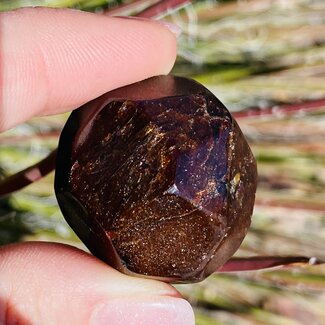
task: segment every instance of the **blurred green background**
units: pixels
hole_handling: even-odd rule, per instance
[[[172,73],[195,78],[216,94],[232,112],[245,112],[250,108],[255,107],[263,112],[272,107],[274,114],[257,117],[238,117],[238,122],[250,143],[258,162],[259,178],[257,197],[252,226],[237,256],[264,255],[304,255],[325,260],[325,104],[321,100],[325,99],[325,0],[249,0],[243,1],[199,1],[167,15],[164,19],[178,24],[184,30],[179,39],[179,57]],[[318,325],[325,324],[325,266],[319,265],[274,270],[213,275],[199,284],[177,286],[195,307],[197,325],[235,324]],[[53,191],[53,173],[44,179],[9,197],[0,198],[0,244],[30,240],[46,240],[64,242],[83,248],[64,220],[58,208]],[[32,120],[0,135],[0,177],[11,174],[39,160],[56,147],[60,131],[68,114]],[[0,11],[33,5],[45,5],[53,7],[72,7],[84,10],[95,11],[119,6],[123,1],[84,0],[49,0],[45,1],[27,0],[0,0]],[[290,116],[276,108],[280,105],[294,105],[308,101],[313,108],[308,112],[300,111]]]

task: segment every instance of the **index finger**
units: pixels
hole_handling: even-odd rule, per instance
[[[69,9],[26,8],[10,12],[0,13],[0,83],[1,87],[0,100],[0,130],[7,129],[36,115],[53,114],[71,110],[96,97],[112,89],[156,75],[169,73],[176,58],[176,40],[174,35],[166,28],[157,22],[113,17],[107,17]]]

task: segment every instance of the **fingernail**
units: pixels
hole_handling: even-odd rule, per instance
[[[178,25],[168,22],[161,20],[155,20],[147,18],[132,16],[115,16],[113,17],[127,19],[132,19],[142,21],[148,21],[157,23],[164,26],[165,27],[170,31],[177,37],[179,37],[182,33],[182,29]]]
[[[168,297],[143,297],[135,298],[120,298],[114,299],[97,307],[93,312],[90,323],[92,325],[106,325],[110,324],[119,325],[183,325],[194,325],[195,323],[193,310],[188,302],[184,299]]]
[[[156,22],[164,26],[170,30],[173,34],[175,34],[176,37],[179,37],[181,35],[182,31],[182,30],[178,25],[168,22],[160,20]]]

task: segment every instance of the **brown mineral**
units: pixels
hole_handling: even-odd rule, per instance
[[[249,147],[239,127],[223,104],[203,86],[192,80],[171,76],[158,76],[112,91],[86,104],[72,113],[62,133],[59,146],[55,187],[60,207],[67,221],[93,254],[124,273],[152,277],[171,282],[192,282],[202,280],[224,264],[238,248],[246,234],[251,220],[256,188],[256,163]]]

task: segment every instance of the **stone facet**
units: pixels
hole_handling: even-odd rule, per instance
[[[192,80],[171,76],[159,76],[109,92],[78,109],[72,113],[62,133],[59,146],[55,186],[59,204],[67,221],[93,254],[124,273],[152,277],[171,282],[192,282],[202,280],[223,265],[236,251],[246,234],[250,223],[255,197],[257,172],[254,157],[239,127],[223,104],[203,86]]]

